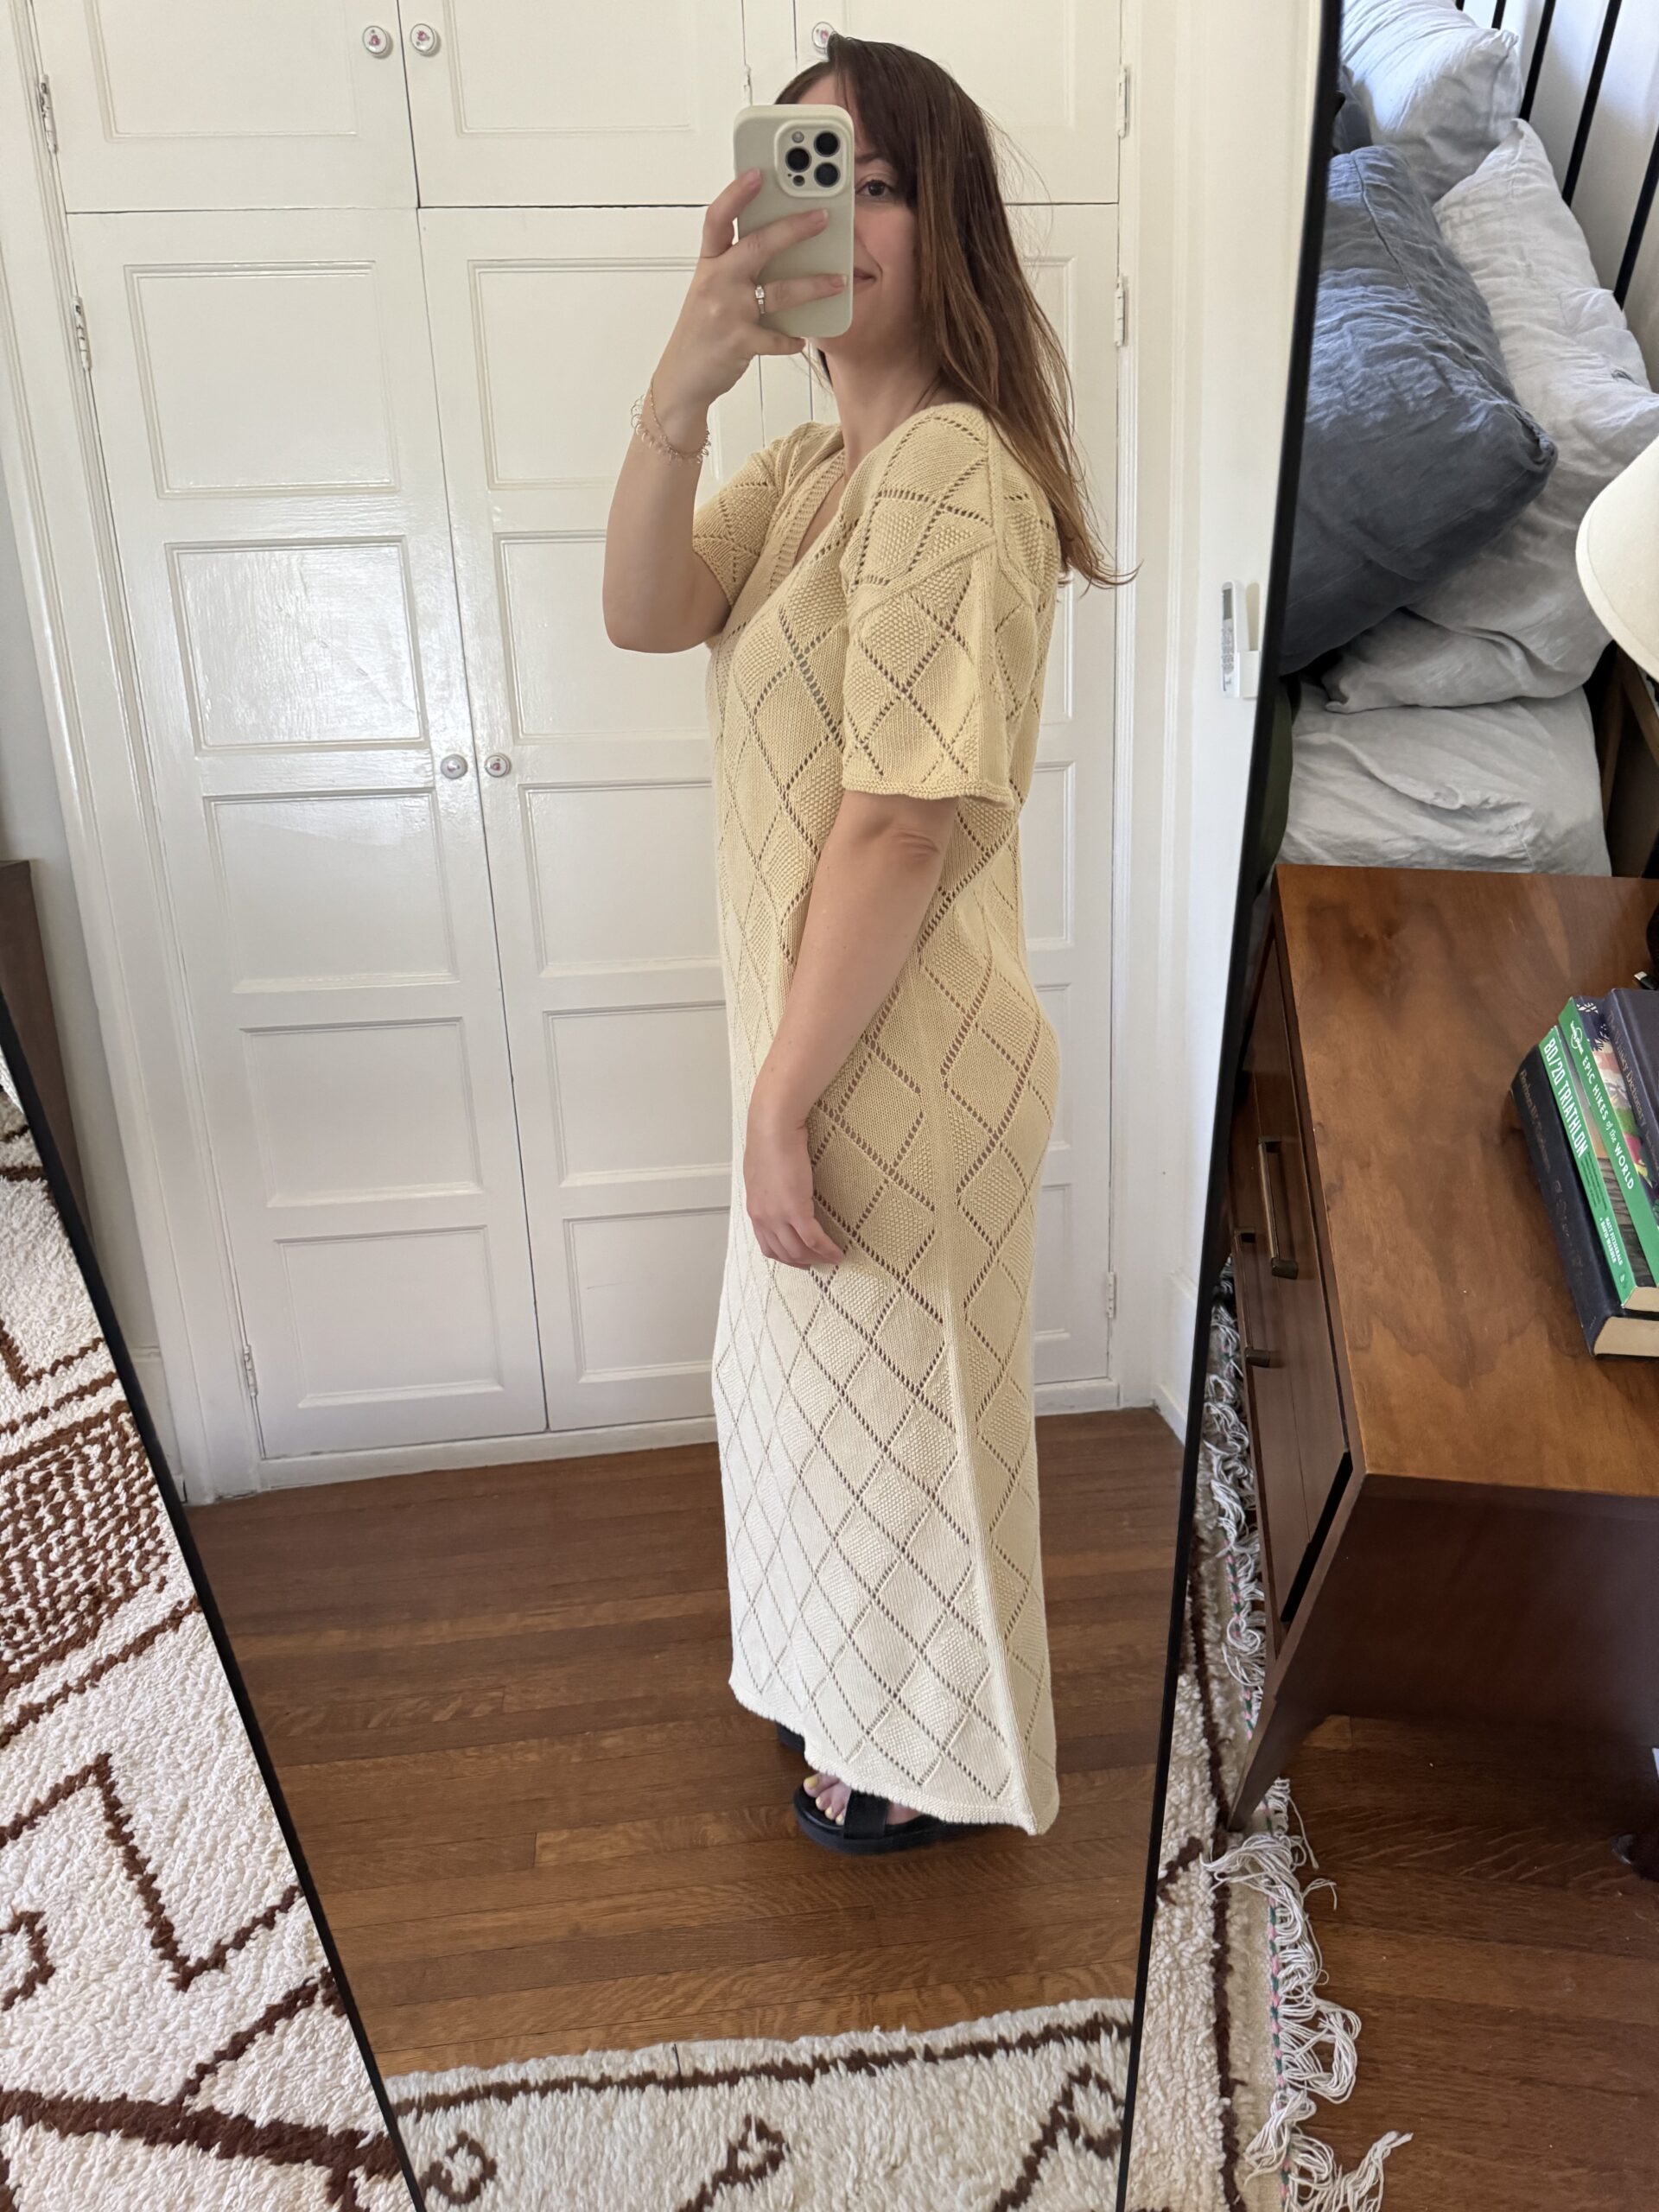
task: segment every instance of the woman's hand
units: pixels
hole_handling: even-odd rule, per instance
[[[838,1262],[844,1254],[821,1226],[816,1216],[804,1117],[775,1106],[757,1087],[748,1114],[743,1166],[747,1211],[765,1256],[798,1268]]]
[[[804,349],[805,340],[766,329],[759,322],[753,288],[766,263],[785,246],[820,232],[829,218],[821,207],[781,217],[734,241],[733,226],[760,187],[759,169],[739,175],[708,206],[703,222],[700,257],[677,321],[652,380],[658,415],[671,442],[677,442],[674,421],[696,427],[714,401],[734,386],[756,355],[794,354]],[[843,289],[842,277],[837,273],[767,280],[766,311],[784,310]]]

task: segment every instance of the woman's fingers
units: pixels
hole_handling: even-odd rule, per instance
[[[701,252],[703,257],[719,256],[731,248],[734,226],[739,213],[758,191],[762,178],[758,169],[737,175],[708,206],[702,223]]]
[[[845,290],[845,280],[839,271],[766,280],[766,308],[768,314],[784,311],[798,305]]]
[[[765,1255],[785,1264],[802,1268],[837,1262],[845,1255],[821,1226],[813,1214],[795,1222],[783,1217],[763,1224],[754,1223],[758,1241]]]
[[[786,246],[822,232],[828,219],[827,210],[810,209],[774,219],[747,234],[728,249],[731,268],[753,281],[767,261]]]

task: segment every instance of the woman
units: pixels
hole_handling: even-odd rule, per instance
[[[1030,1358],[1034,1200],[1057,1096],[1058,1047],[1026,966],[1016,823],[1028,790],[1059,572],[1110,581],[1090,533],[1068,434],[1066,368],[1014,249],[985,117],[942,69],[906,48],[839,37],[779,99],[840,104],[855,119],[854,318],[843,335],[818,341],[840,421],[804,423],[755,453],[717,494],[693,510],[709,409],[758,356],[799,353],[805,342],[762,329],[755,277],[768,257],[822,222],[807,211],[732,238],[760,173],[738,177],[708,208],[697,272],[642,403],[611,508],[603,585],[607,632],[622,647],[670,652],[706,641],[718,800],[718,899],[745,1208],[734,1207],[713,1363],[733,1618],[733,1692],[810,1760],[795,1815],[812,1840],[858,1853],[912,1847],[976,1823],[1046,1829],[1058,1808],[1039,1547]],[[774,311],[839,289],[839,277],[799,277],[764,287]]]

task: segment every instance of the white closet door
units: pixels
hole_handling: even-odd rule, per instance
[[[538,1431],[545,1424],[512,1092],[454,593],[414,213],[259,213],[75,216],[71,233],[142,692],[147,752],[189,1001],[180,1016],[202,1065],[217,1178],[268,1456]]]
[[[401,45],[394,0],[343,9],[338,0],[50,0],[35,10],[43,67],[48,76],[66,205],[72,210],[297,207],[410,207],[416,194]]]
[[[706,204],[732,177],[732,118],[747,99],[741,0],[615,0],[584,8],[522,0],[403,0],[403,22],[421,203],[425,206]]]
[[[1008,181],[1009,197],[1021,201],[1116,201],[1118,194],[1117,78],[1121,0],[1021,0],[1016,8],[995,0],[963,6],[959,0],[744,0],[753,102],[771,103],[798,68],[819,57],[813,34],[819,25],[864,39],[899,43],[925,54],[949,71],[1012,139],[1022,167]]]
[[[1062,1070],[1057,1122],[1042,1175],[1038,1211],[1034,1367],[1039,1384],[1102,1376],[1109,1373],[1106,1269],[1110,1244],[1112,891],[1116,594],[1072,580],[1061,586],[1051,645],[1035,772],[1019,831],[1029,966],[1060,1043]],[[1089,478],[1097,524],[1109,541],[1116,524],[1117,360],[1114,326],[1118,212],[1109,205],[1018,209],[1014,227],[1039,301],[1062,340],[1073,382],[1074,435]]]
[[[483,779],[488,847],[512,1052],[550,1426],[559,1430],[712,1413],[709,1368],[731,1189],[729,1060],[717,938],[712,767],[703,694],[707,652],[647,656],[612,647],[603,628],[601,593],[605,518],[631,429],[629,414],[678,311],[697,251],[695,210],[423,211],[421,215],[463,622],[479,755],[501,772]],[[753,372],[716,409],[706,492],[764,440]]]

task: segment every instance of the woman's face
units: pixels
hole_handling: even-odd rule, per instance
[[[897,174],[886,158],[874,154],[864,139],[856,111],[833,73],[812,85],[805,97],[808,104],[839,105],[855,118],[853,321],[843,334],[811,340],[832,360],[899,359],[915,353],[917,342],[917,221],[914,210],[899,195]]]

